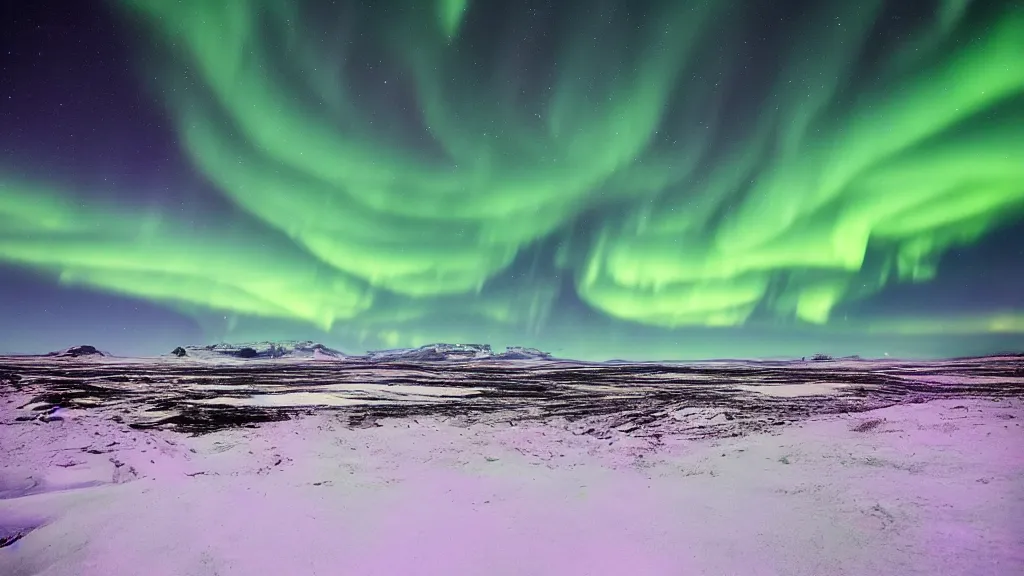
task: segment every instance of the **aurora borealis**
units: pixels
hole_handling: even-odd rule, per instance
[[[5,34],[5,52],[18,56],[7,69],[0,188],[0,273],[6,277],[2,348],[14,350],[56,341],[61,325],[40,323],[38,293],[100,345],[156,353],[177,339],[313,338],[349,351],[449,341],[535,346],[578,358],[678,358],[834,354],[960,355],[1024,348],[1024,6],[1014,1],[610,0],[521,1],[445,0],[316,1],[284,0],[113,0],[75,15],[41,6],[14,9],[16,33]],[[107,325],[81,310],[84,293],[118,309]],[[110,326],[135,325],[134,338]]]

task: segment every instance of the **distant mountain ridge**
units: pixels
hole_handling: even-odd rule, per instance
[[[221,343],[203,346],[188,346],[176,348],[172,353],[175,357],[186,357],[206,359],[226,358],[249,359],[277,359],[281,358],[320,359],[342,359],[346,357],[343,353],[316,342],[310,341],[261,341],[242,343]]]
[[[364,355],[348,355],[319,343],[311,341],[262,341],[242,343],[223,343],[201,346],[195,345],[175,348],[171,355],[175,357],[212,360],[219,359],[267,360],[280,359],[319,359],[330,360],[353,359],[375,362],[460,362],[488,360],[543,360],[552,358],[550,354],[534,348],[520,347],[507,347],[504,352],[496,353],[488,344],[459,344],[435,343],[415,348],[372,351]]]
[[[520,360],[556,360],[551,354],[535,348],[510,346],[498,354],[488,344],[463,344],[435,343],[413,348],[390,349],[371,351],[361,355],[349,355],[312,340],[283,340],[179,346],[163,356],[167,357],[214,361],[219,360],[272,360],[276,359],[311,360],[350,360],[368,362],[458,362]],[[828,354],[818,353],[800,358],[759,358],[750,359],[728,358],[685,360],[635,360],[617,359],[598,361],[603,364],[622,364],[740,362],[824,363],[853,361],[866,362],[884,361],[891,362],[897,358],[863,358],[858,355],[834,357]],[[49,358],[118,359],[123,357],[100,350],[91,345],[78,345],[38,355]],[[1024,358],[1024,352],[1001,352],[979,356],[952,357],[943,360],[961,360],[985,358]]]
[[[550,354],[534,348],[518,347],[507,347],[505,351],[500,353],[495,353],[490,345],[484,344],[458,344],[436,343],[415,348],[372,351],[366,354],[365,358],[371,361],[386,362],[423,362],[456,361],[503,360],[540,360],[552,358]]]

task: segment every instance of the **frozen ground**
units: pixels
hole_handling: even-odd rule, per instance
[[[1024,368],[1019,357],[942,363],[725,364],[683,367],[538,364],[473,366],[256,364],[222,367],[182,363],[20,359],[0,360],[0,575],[424,574],[527,575],[1015,575],[1024,573]]]

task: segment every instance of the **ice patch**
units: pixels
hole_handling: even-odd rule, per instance
[[[849,384],[841,383],[822,383],[785,384],[781,385],[739,385],[737,388],[745,391],[758,393],[769,396],[790,398],[795,397],[829,395],[837,393],[841,389],[849,387]]]

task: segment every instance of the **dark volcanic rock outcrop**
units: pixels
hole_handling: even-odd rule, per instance
[[[80,345],[78,346],[73,346],[64,350],[47,354],[49,356],[66,357],[107,356],[93,346],[89,345]]]
[[[180,347],[176,347],[172,352],[172,356],[173,355],[180,358],[181,357],[187,356],[187,351],[183,348],[179,346]]]

